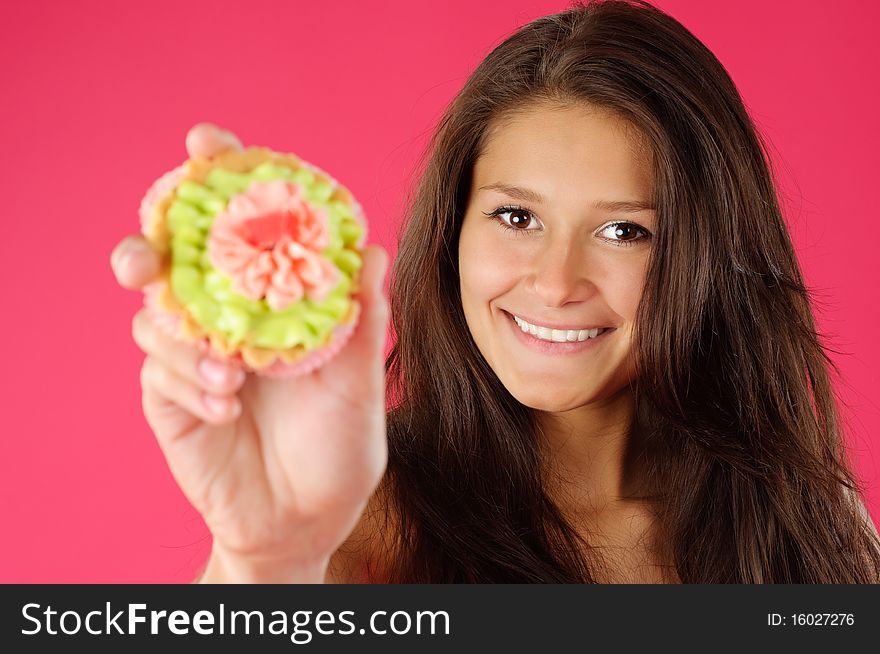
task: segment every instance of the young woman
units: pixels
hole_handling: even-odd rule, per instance
[[[817,335],[809,297],[781,214],[767,153],[728,74],[707,48],[675,20],[644,2],[601,2],[577,7],[527,24],[491,52],[469,79],[440,122],[409,211],[392,276],[390,311],[396,339],[384,369],[381,361],[389,307],[381,292],[386,255],[375,245],[366,252],[363,321],[343,354],[309,377],[293,380],[237,379],[221,364],[164,338],[141,312],[134,319],[134,338],[147,354],[142,373],[144,411],[179,484],[213,533],[213,549],[201,581],[864,583],[880,581],[880,545],[851,471],[829,374],[833,365]],[[113,253],[119,283],[137,289],[154,277],[162,263],[142,240],[130,236]],[[207,155],[241,144],[230,133],[201,124],[188,134],[189,153]]]

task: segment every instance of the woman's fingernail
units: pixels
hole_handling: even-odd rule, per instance
[[[236,387],[241,386],[245,382],[246,378],[246,372],[240,368],[236,368],[233,373],[234,383]]]
[[[126,266],[130,265],[132,259],[136,257],[144,256],[150,249],[149,245],[139,240],[133,240],[123,244],[116,249],[112,257],[115,269],[120,270],[124,270]]]
[[[218,386],[222,386],[234,377],[226,366],[219,362],[207,357],[200,360],[198,365],[199,373],[206,382]]]
[[[147,252],[151,249],[150,245],[141,238],[132,237],[126,244],[125,249],[126,253],[142,254]]]
[[[118,262],[124,248],[120,246],[116,246],[113,250],[111,254],[111,266],[115,271],[118,267]]]
[[[203,400],[205,405],[211,413],[219,416],[226,415],[229,413],[233,413],[234,405],[227,399],[214,396],[206,393]]]
[[[117,273],[125,276],[129,266],[133,257],[132,253],[126,250],[118,255],[114,268]]]
[[[219,140],[230,148],[241,148],[242,145],[238,137],[232,132],[220,127],[218,135]]]

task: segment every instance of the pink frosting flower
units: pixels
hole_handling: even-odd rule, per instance
[[[320,253],[329,244],[328,217],[325,209],[310,205],[303,197],[299,186],[281,179],[268,182],[253,182],[247,190],[230,198],[226,210],[215,218],[207,244],[208,257],[214,267],[230,276],[234,290],[249,299],[256,300],[265,297],[270,307],[276,311],[306,296],[309,300],[321,301],[339,282],[340,271]]]

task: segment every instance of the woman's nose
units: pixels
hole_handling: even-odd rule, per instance
[[[533,292],[544,305],[549,308],[561,307],[567,303],[587,300],[595,291],[595,286],[591,280],[589,270],[590,266],[583,248],[573,238],[558,238],[555,243],[549,243],[537,256],[531,275],[530,285]]]

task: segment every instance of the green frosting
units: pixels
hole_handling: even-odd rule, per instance
[[[222,333],[233,346],[247,344],[263,348],[286,349],[299,345],[312,349],[322,346],[332,330],[347,313],[351,301],[349,297],[353,276],[361,268],[362,260],[354,245],[365,231],[348,205],[330,198],[333,189],[329,183],[318,180],[310,169],[295,170],[268,162],[245,174],[217,168],[210,171],[204,185],[187,180],[180,184],[166,214],[171,237],[170,287],[177,299],[206,331]],[[342,274],[338,285],[320,302],[303,299],[277,311],[271,309],[264,299],[251,300],[232,290],[230,277],[212,266],[206,252],[207,238],[215,216],[225,209],[231,196],[244,191],[255,181],[270,181],[279,179],[295,182],[303,187],[306,200],[315,206],[323,207],[328,211],[329,245],[321,254],[337,266]]]

